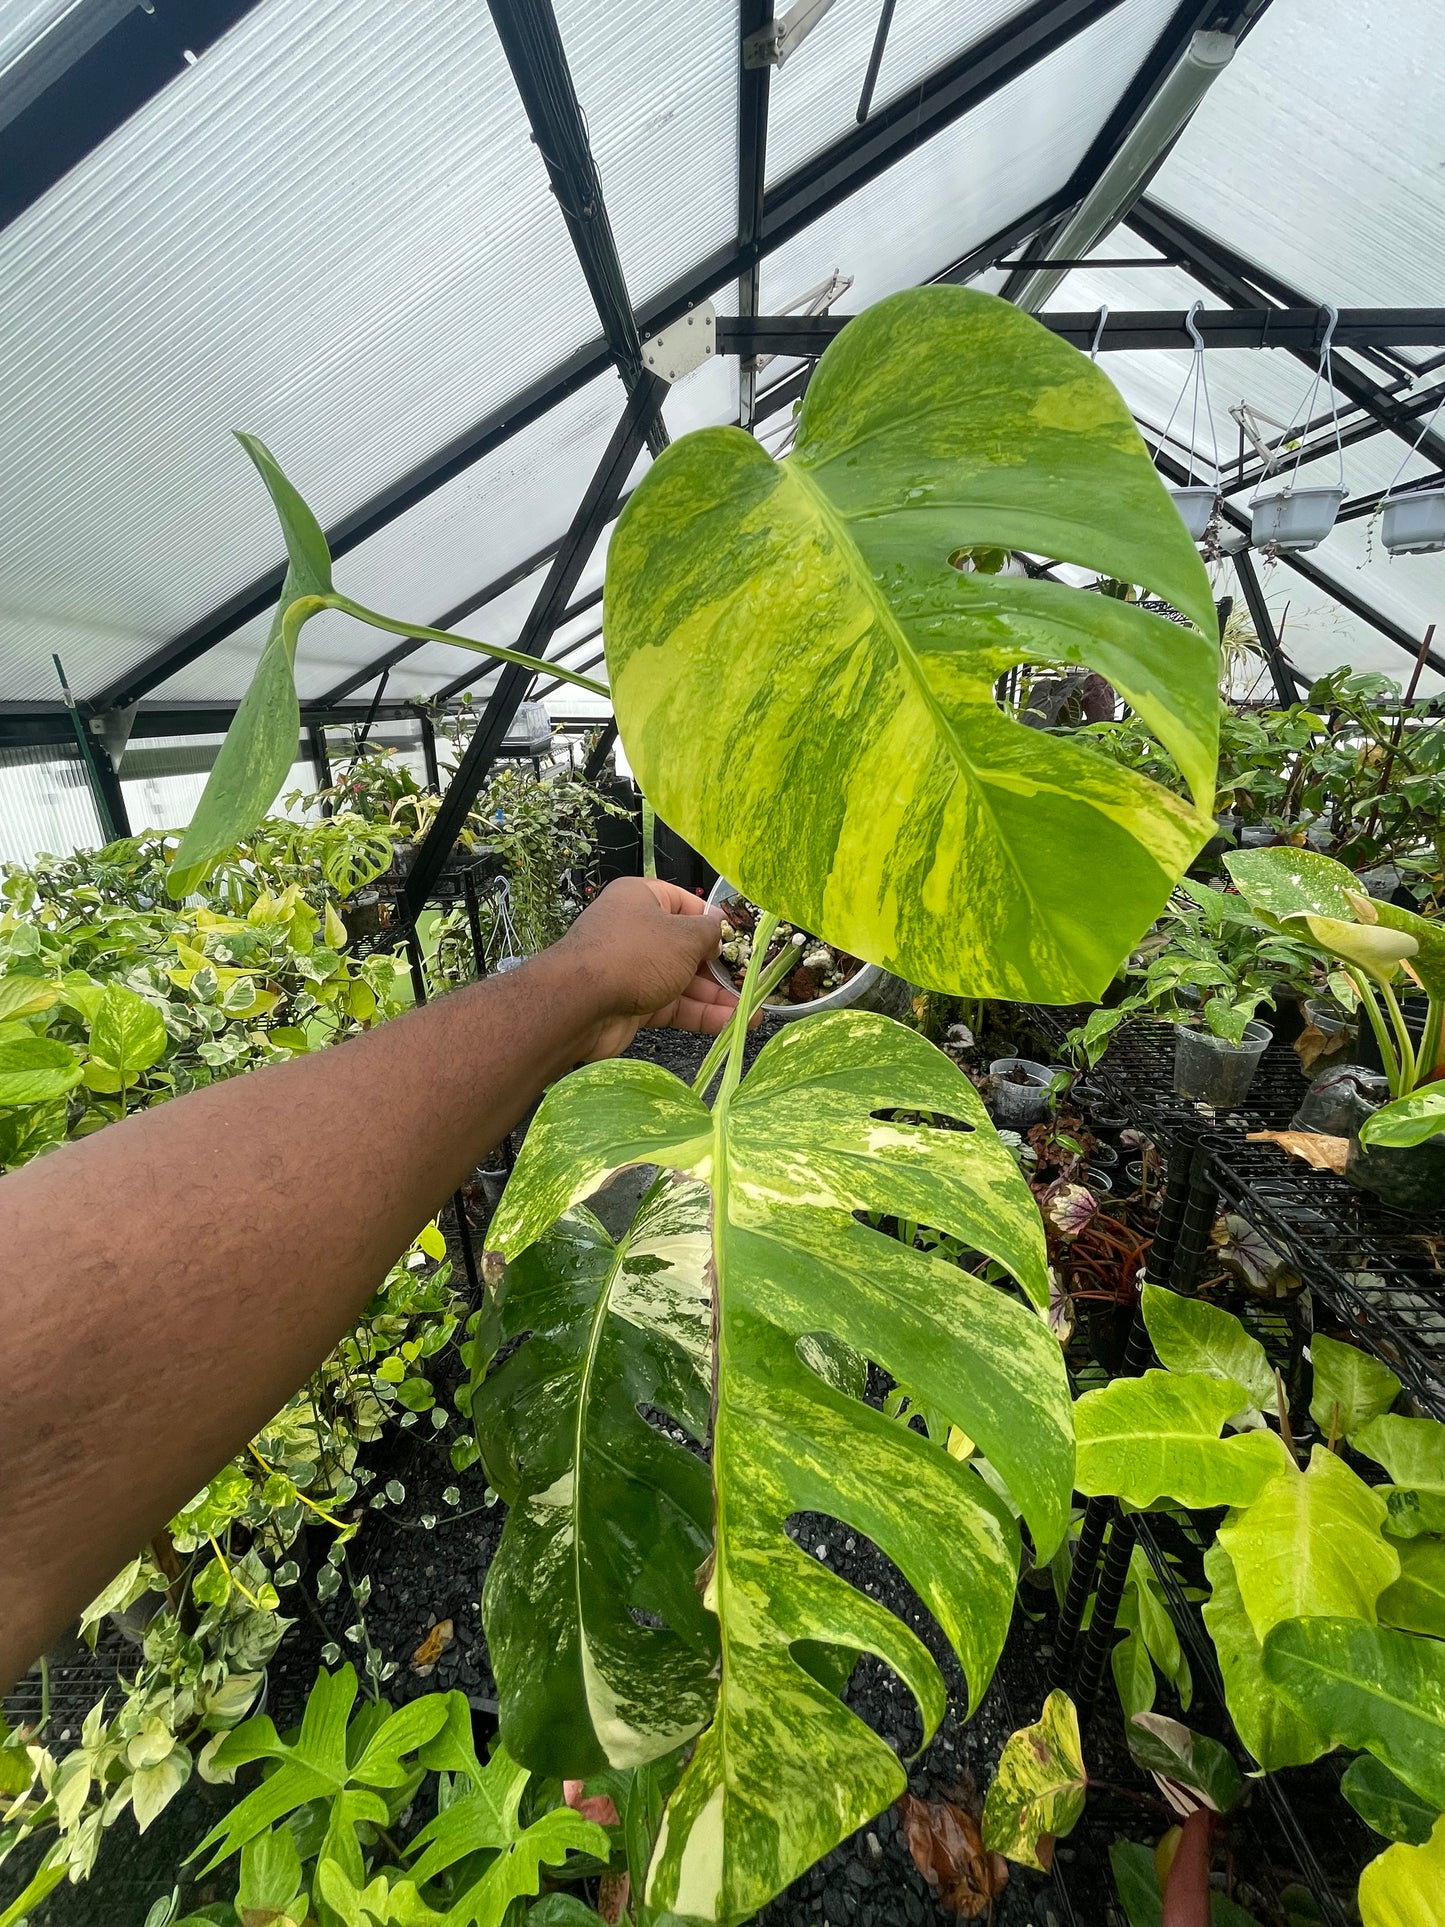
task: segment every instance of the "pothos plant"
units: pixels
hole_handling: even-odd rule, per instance
[[[1321,1437],[1305,1455],[1292,1435],[1278,1378],[1258,1341],[1221,1307],[1145,1285],[1141,1310],[1162,1368],[1084,1395],[1075,1407],[1078,1487],[1087,1494],[1113,1494],[1133,1507],[1228,1508],[1203,1561],[1210,1592],[1202,1616],[1217,1653],[1229,1710],[1243,1745],[1267,1772],[1312,1761],[1339,1746],[1363,1750],[1342,1778],[1344,1795],[1372,1828],[1397,1844],[1369,1865],[1360,1883],[1360,1907],[1367,1927],[1431,1917],[1409,1911],[1410,1897],[1434,1890],[1445,1863],[1445,1773],[1441,1766],[1441,1706],[1445,1704],[1445,1424],[1394,1414],[1401,1383],[1386,1367],[1348,1344],[1315,1336],[1310,1417]],[[1363,1460],[1383,1469],[1388,1483],[1374,1485],[1355,1468]]]
[[[859,1650],[882,1656],[911,1687],[929,1737],[943,1712],[942,1677],[915,1634],[796,1545],[785,1528],[797,1510],[828,1512],[872,1537],[899,1565],[952,1641],[977,1702],[1004,1641],[1018,1561],[1017,1511],[1046,1560],[1067,1525],[1073,1451],[1064,1366],[1046,1324],[1045,1240],[1030,1194],[965,1077],[925,1040],[883,1018],[847,1011],[788,1028],[744,1076],[740,1025],[690,1089],[657,1066],[630,1060],[582,1069],[553,1089],[534,1122],[493,1228],[494,1339],[533,1335],[473,1393],[483,1451],[513,1503],[486,1609],[508,1750],[543,1771],[633,1766],[689,1750],[646,1877],[646,1910],[739,1922],[903,1788],[903,1767],[838,1697]],[[736,429],[703,430],[666,450],[628,502],[609,551],[605,604],[609,680],[627,756],[662,816],[753,899],[850,952],[940,991],[1060,1001],[1097,996],[1209,835],[1218,719],[1215,615],[1207,578],[1118,394],[1091,363],[1007,303],[954,287],[895,296],[852,322],[819,363],[785,461]],[[185,881],[269,803],[296,736],[291,659],[306,616],[339,606],[320,529],[266,452],[249,444],[280,512],[292,569],[259,671],[174,870]],[[1019,662],[1085,666],[1103,673],[1153,729],[1184,775],[1191,802],[1071,741],[1023,728],[994,703],[995,682]],[[981,545],[1040,552],[1151,586],[1186,622],[1048,582],[960,571],[951,558]],[[673,1173],[617,1245],[578,1207],[616,1171],[643,1162]],[[959,1458],[858,1397],[863,1360],[880,1365],[970,1444]],[[862,1221],[869,1213],[927,1226],[992,1260],[1018,1287],[986,1282]],[[762,994],[755,963],[743,1004]]]

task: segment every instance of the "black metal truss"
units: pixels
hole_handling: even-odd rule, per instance
[[[1282,651],[1279,637],[1266,603],[1251,552],[1246,547],[1231,558],[1258,639],[1264,651],[1278,701],[1284,709],[1294,702],[1296,684],[1306,688],[1309,682],[1287,663]]]
[[[771,67],[765,64],[750,66],[743,60],[743,43],[772,23],[775,0],[739,0],[738,97],[738,199],[736,240],[739,255],[748,261],[737,282],[738,314],[749,317],[757,313],[761,261],[753,252],[762,228],[765,201],[766,153]],[[743,428],[751,428],[756,388],[756,369],[753,357],[746,356],[740,368],[740,417]]]
[[[115,0],[82,0],[27,51],[7,74],[5,99],[0,104],[0,229],[9,224],[163,88],[181,80],[207,49],[257,4],[257,0],[168,0],[162,5],[115,4]]]
[[[1179,257],[1196,280],[1238,309],[1253,308],[1262,294],[1289,308],[1311,305],[1307,297],[1182,217],[1145,198],[1130,215],[1130,226],[1149,244]],[[1332,358],[1332,384],[1336,391],[1377,419],[1387,429],[1413,445],[1418,435],[1421,452],[1437,466],[1445,466],[1445,433],[1428,429],[1421,437],[1417,423],[1398,399],[1344,361]],[[1281,345],[1312,369],[1319,365],[1318,342],[1309,345],[1279,340],[1271,327],[1267,345]],[[1353,343],[1337,329],[1334,340],[1340,347],[1379,348],[1381,341]],[[1405,339],[1387,345],[1430,345]]]
[[[863,187],[923,142],[941,132],[1091,25],[1113,13],[1125,0],[1038,0],[1031,6],[830,144],[818,156],[765,193],[762,225],[750,248],[731,241],[637,312],[637,326],[644,338],[671,323]],[[333,558],[344,556],[612,366],[611,346],[605,337],[587,344],[326,531]],[[127,707],[275,604],[285,570],[280,562],[205,618],[141,661],[82,705],[92,713]],[[974,250],[941,278],[962,278],[1020,240],[1063,206],[1062,196],[1055,196]]]
[[[602,530],[614,514],[621,492],[658,415],[668,387],[660,378],[644,370],[629,395],[621,419],[586,490],[516,645],[519,653],[542,658]],[[537,671],[510,664],[502,672],[407,877],[405,896],[412,921],[430,897],[435,881],[450,854],[517,709]]]
[[[609,217],[583,111],[577,95],[551,0],[489,0],[490,13],[590,292],[615,366],[631,393],[643,375],[641,339]],[[656,454],[666,445],[667,435],[659,414],[654,416],[648,439]]]

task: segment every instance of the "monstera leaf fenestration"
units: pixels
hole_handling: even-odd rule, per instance
[[[694,1578],[712,1543],[712,1494],[706,1464],[640,1415],[640,1405],[665,1413],[699,1441],[707,1438],[711,1389],[711,1293],[703,1277],[709,1253],[707,1188],[663,1182],[651,1187],[628,1233],[616,1243],[592,1214],[579,1206],[514,1261],[488,1300],[478,1336],[472,1414],[488,1479],[511,1508],[484,1591],[484,1623],[499,1692],[503,1738],[512,1756],[534,1771],[584,1779],[608,1765],[635,1766],[663,1755],[699,1731],[711,1714],[717,1649],[715,1622],[698,1597]],[[498,1368],[487,1368],[500,1343],[531,1334]],[[663,1625],[639,1625],[633,1611],[650,1614]]]
[[[900,1567],[958,1652],[975,1705],[994,1667],[1009,1622],[1018,1548],[1011,1514],[970,1466],[834,1386],[805,1359],[821,1332],[871,1358],[980,1446],[1026,1517],[1041,1560],[1050,1557],[1067,1523],[1073,1459],[1066,1373],[1041,1314],[1048,1290],[1042,1227],[1017,1167],[997,1139],[970,1082],[928,1042],[881,1017],[850,1010],[787,1027],[767,1045],[740,1086],[736,1051],[713,1108],[659,1066],[628,1059],[584,1068],[553,1088],[538,1113],[490,1234],[489,1273],[518,1258],[620,1166],[650,1162],[709,1183],[716,1357],[712,1459],[716,1539],[703,1597],[718,1623],[722,1659],[716,1710],[668,1807],[646,1889],[648,1906],[710,1921],[741,1921],[905,1788],[899,1758],[800,1662],[799,1649],[857,1649],[881,1656],[913,1691],[930,1737],[945,1707],[940,1672],[913,1632],[788,1536],[790,1515],[816,1510],[868,1536]],[[872,1211],[944,1230],[1007,1266],[1039,1310],[858,1221]]]
[[[890,297],[850,323],[822,358],[803,403],[794,451],[780,463],[740,429],[706,428],[667,449],[631,497],[609,549],[604,612],[611,690],[627,756],[658,812],[757,902],[920,984],[967,994],[1061,1002],[1099,994],[1209,834],[1217,744],[1217,621],[1206,574],[1117,391],[1091,362],[1009,303],[959,287],[926,287]],[[1086,667],[1104,674],[1173,756],[1195,806],[1066,738],[1021,726],[994,701],[997,678],[1022,661]],[[949,558],[982,543],[1073,562],[1155,590],[1198,627],[1183,628],[1134,604],[1042,580],[961,572]]]

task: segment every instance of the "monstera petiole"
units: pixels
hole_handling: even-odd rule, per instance
[[[647,1884],[648,1907],[706,1921],[741,1922],[905,1787],[898,1755],[845,1707],[836,1690],[860,1650],[883,1658],[913,1691],[929,1738],[944,1711],[944,1681],[916,1634],[789,1536],[792,1514],[820,1512],[871,1538],[900,1568],[955,1648],[977,1705],[1006,1637],[1020,1550],[1014,1516],[976,1470],[861,1400],[843,1365],[850,1353],[875,1362],[966,1434],[1007,1486],[1044,1560],[1064,1534],[1074,1471],[1067,1375],[1043,1316],[1048,1284],[1042,1228],[1028,1191],[963,1073],[923,1038],[878,1015],[843,1011],[784,1028],[742,1078],[742,1031],[736,1032],[713,1106],[658,1065],[624,1060],[586,1067],[554,1086],[535,1119],[489,1237],[497,1305],[481,1335],[473,1409],[488,1468],[513,1506],[484,1600],[507,1744],[523,1762],[570,1775],[642,1763],[697,1735],[689,1764],[666,1810]],[[865,1213],[895,1214],[944,1231],[1005,1266],[1024,1290],[1020,1298],[861,1222]],[[640,1164],[662,1168],[629,1236],[616,1245],[578,1204],[623,1168]],[[489,1374],[486,1359],[506,1336],[532,1335]]]
[[[1206,573],[1118,392],[1091,362],[1022,311],[983,293],[943,285],[896,294],[851,321],[825,353],[806,392],[792,454],[780,462],[739,428],[705,428],[668,448],[633,492],[609,549],[604,608],[609,679],[626,755],[660,815],[751,897],[845,949],[935,990],[1056,1002],[1095,997],[1164,907],[1172,888],[1209,835],[1217,748],[1217,619]],[[1087,668],[1104,675],[1179,765],[1193,805],[1063,735],[1024,727],[994,700],[997,681],[1018,663]],[[1155,591],[1194,626],[1051,580],[957,568],[958,557],[985,544],[1077,564]]]

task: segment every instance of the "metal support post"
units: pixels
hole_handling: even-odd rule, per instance
[[[615,717],[608,721],[601,731],[587,758],[583,772],[583,780],[590,784],[597,781],[617,740],[618,726]]]
[[[485,946],[481,929],[478,896],[474,874],[469,868],[463,875],[463,888],[467,919],[473,951],[475,977],[480,978],[486,974]]]
[[[645,371],[630,394],[621,418],[560,547],[516,645],[519,652],[541,659],[600,533],[610,517],[668,390],[665,381]],[[411,869],[405,887],[407,913],[413,921],[429,895],[461,831],[517,709],[537,671],[510,664],[503,671]]]
[[[764,208],[767,131],[771,67],[763,63],[751,65],[740,55],[738,105],[738,187],[737,248],[742,267],[737,286],[738,314],[753,317],[757,312],[760,280],[758,247]],[[740,0],[739,13],[743,50],[772,25],[775,0]],[[739,364],[740,425],[751,432],[755,416],[757,366],[755,354],[743,354]]]
[[[333,779],[325,742],[324,730],[319,724],[308,725],[306,733],[307,747],[317,788],[323,791],[331,788]],[[331,803],[323,803],[322,810],[324,817],[332,814]]]
[[[1292,674],[1284,658],[1279,638],[1266,603],[1250,550],[1246,546],[1231,557],[1256,634],[1263,648],[1281,708],[1289,708],[1296,698]]]
[[[1110,1500],[1115,1510],[1090,1625],[1080,1662],[1074,1697],[1081,1724],[1086,1723],[1094,1708],[1110,1649],[1135,1543],[1134,1520]]]
[[[419,718],[424,767],[428,788],[440,795],[441,788],[435,732],[431,719],[424,711]]]
[[[481,1284],[467,1214],[463,1189],[459,1187],[453,1194],[451,1200],[468,1283],[468,1299],[473,1308],[480,1306],[482,1295]],[[423,954],[415,927],[413,923],[407,927],[406,944],[416,1008],[423,1008],[427,1002]]]

